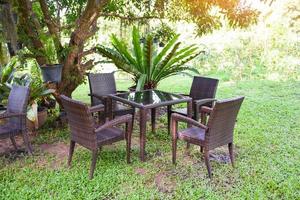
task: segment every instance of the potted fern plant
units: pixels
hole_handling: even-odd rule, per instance
[[[45,52],[45,56],[47,59],[47,64],[41,66],[41,71],[44,83],[45,82],[55,82],[57,83],[61,81],[61,77],[63,65],[62,64],[58,64],[59,62],[58,55],[55,49],[55,47],[53,41],[51,37],[45,37],[41,38],[43,39],[45,48],[44,47]]]
[[[98,45],[96,48],[98,53],[105,57],[109,58],[115,64],[117,68],[132,75],[135,86],[137,90],[146,89],[155,89],[160,81],[168,77],[178,74],[183,74],[192,76],[194,74],[198,74],[197,69],[184,65],[202,52],[194,45],[192,45],[180,48],[181,44],[178,40],[179,35],[177,34],[171,39],[166,44],[162,49],[158,48],[158,45],[154,44],[152,33],[147,35],[143,44],[141,41],[139,30],[135,27],[133,27],[132,34],[132,45],[130,48],[125,39],[119,39],[114,33],[111,37],[111,43],[113,48],[106,47],[102,45]]]

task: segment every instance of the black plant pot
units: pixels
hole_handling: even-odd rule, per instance
[[[0,111],[6,110],[5,106],[1,104],[0,105]]]
[[[63,65],[61,64],[53,64],[55,65],[50,65],[42,66],[41,69],[44,82],[54,82],[59,83],[61,80],[62,69]]]

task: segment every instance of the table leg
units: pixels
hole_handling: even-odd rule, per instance
[[[113,118],[113,102],[112,98],[107,98],[106,101],[106,105],[108,106],[105,106],[107,110],[104,112],[107,113],[107,116],[109,120],[112,120]]]
[[[145,109],[140,109],[140,160],[144,162],[145,160],[145,150],[146,138],[145,133],[146,135],[146,122],[147,118],[146,120],[147,115],[146,117],[147,110]]]
[[[153,133],[157,132],[155,131],[156,127],[155,128],[156,123],[155,125],[156,115],[156,108],[152,108],[151,111],[151,121],[152,129],[152,133]]]
[[[188,101],[190,102],[187,102],[187,117],[192,118],[192,101]],[[187,149],[191,148],[190,147],[190,143],[188,141],[187,143]],[[191,124],[187,124],[188,129],[190,126],[191,128]]]
[[[171,123],[170,125],[171,121],[171,113],[172,105],[168,105],[167,108],[167,113],[168,127],[168,133],[170,136],[170,131]]]

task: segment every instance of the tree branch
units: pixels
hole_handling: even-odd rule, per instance
[[[96,52],[96,48],[95,47],[91,49],[90,49],[79,54],[79,58],[81,58]]]
[[[90,60],[80,65],[81,70],[84,72],[87,70],[91,69],[94,65],[94,60]]]
[[[119,14],[111,13],[101,13],[100,16],[103,17],[112,17],[121,19],[126,20],[136,21],[140,20],[149,19],[162,19],[158,16],[143,16],[139,17],[135,16],[123,16]]]
[[[45,0],[39,0],[40,6],[41,4],[41,9],[43,13],[45,20],[46,24],[53,39],[56,50],[57,56],[58,59],[59,57],[59,61],[62,62],[62,59],[60,53],[63,48],[60,40],[59,33],[59,25],[57,25],[54,19],[52,19],[51,15],[50,15],[48,6]]]

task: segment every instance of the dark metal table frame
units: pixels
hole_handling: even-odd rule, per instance
[[[113,100],[121,102],[125,104],[127,104],[137,108],[140,109],[140,157],[141,161],[145,161],[145,156],[146,134],[147,112],[147,110],[151,109],[151,116],[152,132],[155,132],[155,124],[156,108],[160,107],[167,106],[167,114],[171,116],[171,111],[172,105],[183,103],[187,102],[187,113],[188,117],[192,118],[192,98],[176,94],[178,96],[182,98],[180,99],[172,100],[168,100],[160,103],[156,103],[144,105],[121,97],[115,94],[112,94],[108,96]],[[170,135],[170,128],[169,123],[171,122],[168,122],[168,132]],[[167,94],[171,94],[173,93],[163,92]]]

